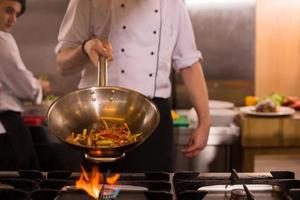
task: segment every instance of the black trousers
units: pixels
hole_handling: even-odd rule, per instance
[[[157,171],[161,171],[172,172],[173,155],[173,130],[172,121],[169,103],[167,99],[158,98],[154,98],[153,101],[157,106],[160,112],[160,121],[158,126],[152,135],[140,145],[134,149],[126,153],[125,158],[115,162],[109,163],[102,163],[98,164],[98,165],[102,173],[108,170],[112,171],[121,172],[136,172]],[[85,168],[89,168],[92,164],[88,161],[84,161]]]
[[[24,122],[22,118],[20,113],[11,111],[0,112],[0,120],[6,130],[6,134],[0,134],[0,170],[30,170],[28,169],[40,170],[40,168],[32,139],[31,134],[28,128]]]

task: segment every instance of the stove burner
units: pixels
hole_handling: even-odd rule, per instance
[[[254,196],[253,195],[250,191],[246,185],[243,185],[243,188],[245,189],[235,189],[231,190],[231,195],[230,200],[254,200]]]
[[[55,200],[66,200],[70,199],[75,200],[87,200],[94,199],[88,195],[84,190],[80,189],[78,189],[74,186],[64,186],[60,191]],[[99,195],[99,200],[116,200],[120,192],[120,190],[112,188],[102,187],[105,189],[101,189],[101,191]]]
[[[235,189],[231,190],[231,195],[230,200],[247,200],[247,196],[245,190],[241,189]]]
[[[116,200],[118,195],[119,195],[120,190],[116,190],[111,188],[104,188],[103,193],[101,197],[101,200]]]
[[[80,189],[75,189],[77,190],[73,189],[75,190],[68,190],[60,191],[54,200],[92,200],[95,198],[90,197],[85,191]]]
[[[247,200],[254,200],[253,194],[250,192],[246,185],[243,185],[243,187],[247,197]]]

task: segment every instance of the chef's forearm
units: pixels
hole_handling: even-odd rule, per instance
[[[83,53],[81,47],[81,46],[77,47],[71,47],[63,49],[57,54],[56,61],[58,69],[62,75],[66,75],[73,74],[77,72],[80,72],[89,61],[88,56]]]
[[[206,83],[204,75],[202,69],[201,65],[199,62],[195,63],[190,67],[181,70],[181,75],[188,92],[191,102],[195,109],[197,113],[199,121],[199,126],[203,125],[208,126],[210,126],[211,121],[209,113],[208,104],[208,95]]]

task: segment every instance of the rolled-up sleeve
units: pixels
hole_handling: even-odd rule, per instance
[[[181,6],[181,7],[178,25],[178,33],[175,46],[172,57],[173,62],[173,66],[176,71],[178,71],[181,69],[188,67],[202,59],[202,55],[200,51],[198,50],[196,45],[195,38],[191,21],[186,8],[187,7]]]
[[[91,13],[91,7],[92,5],[91,0],[70,0],[69,4],[62,22],[60,26],[58,37],[58,43],[55,49],[55,53],[58,53],[61,49],[69,47],[75,47],[79,45],[85,40],[89,38],[91,34],[91,19],[90,21]]]

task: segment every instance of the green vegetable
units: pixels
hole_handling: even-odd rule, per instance
[[[49,95],[45,97],[45,100],[53,101],[56,97],[55,95]]]
[[[282,105],[284,102],[285,96],[282,95],[278,93],[273,93],[266,98],[268,98],[272,100],[272,102],[273,102],[278,106]]]

